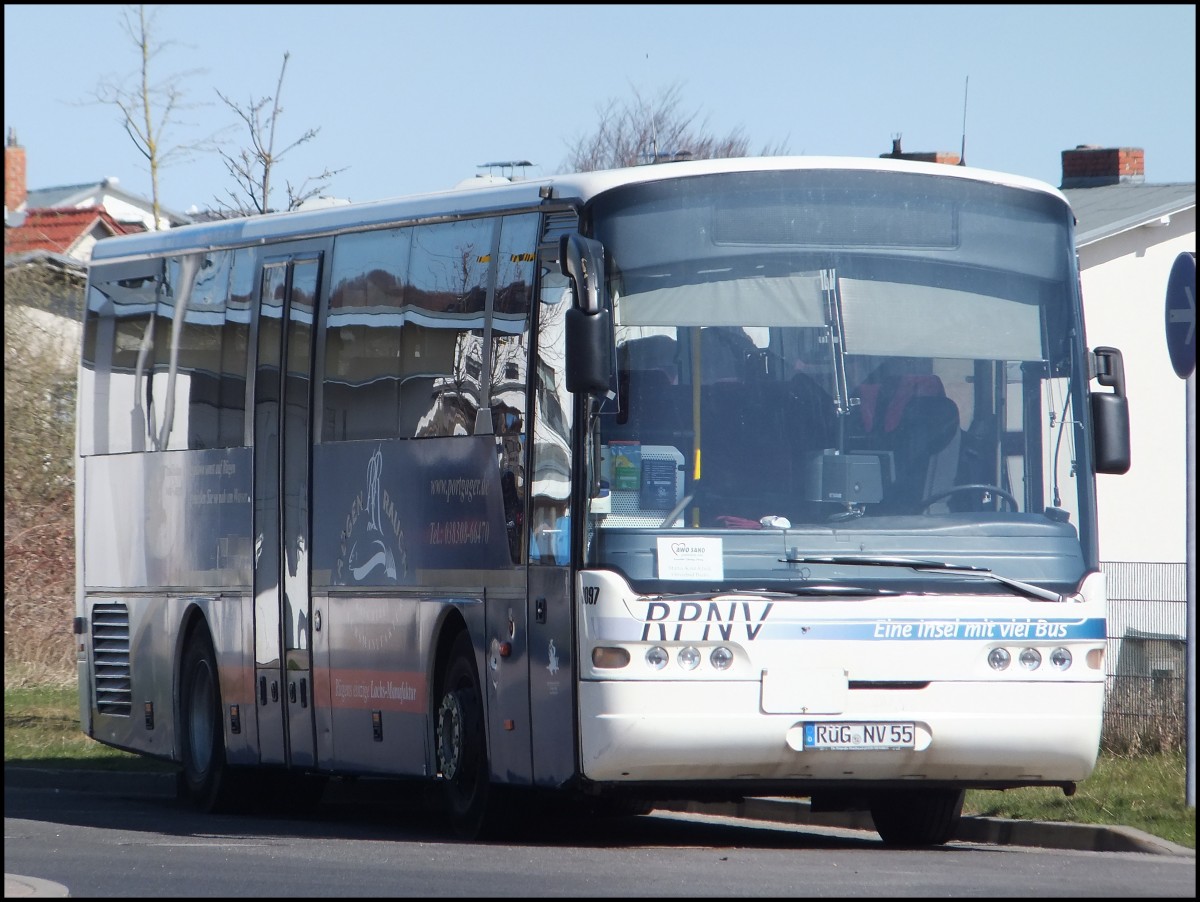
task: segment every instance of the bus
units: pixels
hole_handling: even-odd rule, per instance
[[[182,793],[205,811],[237,807],[266,787],[290,800],[316,797],[327,780],[407,779],[432,792],[459,836],[487,836],[541,798],[604,811],[643,812],[664,800],[731,800],[767,794],[811,800],[813,810],[867,810],[886,845],[927,846],[953,839],[966,788],[1061,787],[1068,795],[1095,767],[1105,693],[1105,580],[1098,561],[1096,476],[1129,468],[1128,410],[1120,350],[1086,346],[1072,210],[1056,188],[1025,178],[960,166],[883,159],[764,157],[677,162],[456,188],[447,192],[199,224],[99,241],[89,268],[77,418],[77,656],[83,732],[106,745],[176,764]]]

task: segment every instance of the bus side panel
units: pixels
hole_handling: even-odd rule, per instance
[[[484,666],[480,673],[485,695],[489,738],[489,762],[493,779],[500,784],[529,785],[531,776],[529,664],[525,589],[521,587],[490,590],[486,598]]]
[[[324,615],[331,633],[317,642],[318,698],[328,698],[328,719],[318,719],[318,748],[332,748],[331,767],[408,774],[431,773],[422,732],[428,730],[436,636],[425,636],[427,616],[417,617],[417,602],[430,603],[430,618],[450,603],[472,610],[485,598],[486,617],[465,616],[477,654],[477,669],[488,712],[493,775],[504,782],[529,783],[528,657],[524,654],[524,573],[511,560],[494,436],[486,435],[321,443],[313,448],[313,587],[327,590]],[[500,661],[499,642],[518,650]]]
[[[85,704],[93,721],[92,737],[112,746],[173,761],[181,761],[177,720],[178,663],[183,650],[185,624],[197,621],[211,632],[216,652],[222,699],[228,761],[232,764],[257,764],[258,758],[253,716],[240,716],[235,733],[230,716],[231,705],[248,715],[253,711],[253,689],[247,638],[249,627],[247,598],[236,596],[181,596],[93,593],[85,599],[86,620],[90,627],[84,641],[89,643],[93,663],[81,685],[89,688]]]
[[[255,694],[253,598],[249,593],[243,595],[223,594],[214,598],[186,598],[187,604],[198,606],[212,636],[217,659],[222,700],[227,762],[232,765],[257,765],[260,759]],[[235,705],[238,713],[236,726],[233,720],[232,709]],[[182,643],[177,650],[177,655],[182,655]]]
[[[252,552],[251,449],[244,448],[197,451],[176,451],[89,457],[84,459],[84,528],[87,540],[83,549],[84,589],[148,589],[171,586],[249,590]]]
[[[89,735],[118,747],[162,757],[175,757],[174,716],[175,682],[187,606],[198,603],[217,650],[230,763],[256,763],[257,747],[253,726],[253,688],[245,669],[253,645],[249,585],[251,545],[250,449],[230,449],[93,456],[81,460],[83,544],[81,554],[84,631],[78,638],[88,659],[86,678],[80,682],[91,697],[86,703],[95,719]],[[229,705],[239,705],[243,715],[238,733],[230,733]],[[167,587],[195,586],[195,596],[173,597]]]
[[[534,784],[550,788],[563,785],[576,775],[575,724],[575,669],[572,635],[570,568],[546,565],[530,567],[529,602],[530,644],[530,695],[532,710],[532,737]]]
[[[175,630],[168,597],[160,595],[96,593],[84,598],[88,632],[83,641],[90,642],[92,689],[88,703],[91,710],[92,738],[117,748],[177,761],[174,716],[174,684],[173,663]]]
[[[318,768],[334,772],[426,776],[426,732],[428,728],[426,663],[420,627],[420,602],[414,597],[336,595],[314,599],[314,621],[319,617],[322,629],[314,631],[314,675]]]

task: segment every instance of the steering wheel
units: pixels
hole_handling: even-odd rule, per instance
[[[919,503],[919,510],[923,511],[936,502],[951,495],[969,491],[982,492],[987,492],[997,496],[1004,500],[1012,512],[1016,512],[1019,508],[1019,504],[1016,498],[1008,491],[998,486],[987,484],[961,484],[931,495]]]

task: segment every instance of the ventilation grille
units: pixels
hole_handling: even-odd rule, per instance
[[[545,217],[542,237],[539,247],[543,265],[549,265],[557,261],[560,240],[563,235],[573,232],[578,228],[578,214],[573,210],[549,212]]]
[[[96,710],[102,714],[129,716],[131,711],[130,635],[128,610],[126,604],[96,604],[92,610],[92,652]]]

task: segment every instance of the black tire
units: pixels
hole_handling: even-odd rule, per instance
[[[894,847],[911,848],[941,845],[954,838],[958,827],[965,794],[963,790],[939,789],[881,791],[871,797],[870,812],[877,831],[886,845]]]
[[[185,798],[202,811],[211,812],[228,810],[232,804],[231,778],[226,764],[222,707],[216,658],[211,639],[203,626],[192,631],[186,642],[182,663],[179,701],[182,766],[179,783]]]
[[[488,812],[491,790],[482,697],[470,639],[464,632],[455,638],[440,684],[435,721],[435,746],[438,774],[444,805],[455,833],[461,838],[469,840],[481,838],[493,831],[495,820]]]

